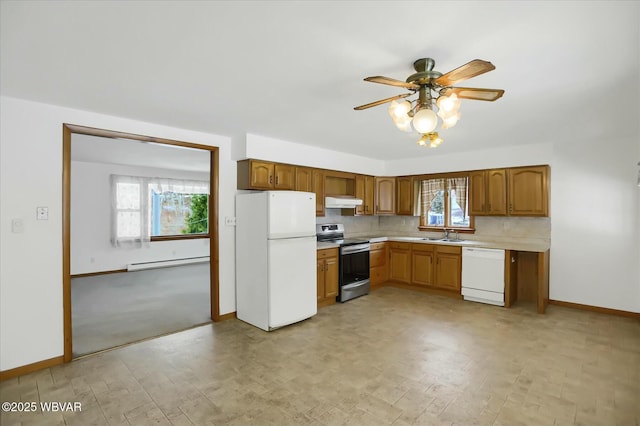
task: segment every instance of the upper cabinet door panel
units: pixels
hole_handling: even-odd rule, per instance
[[[487,184],[486,191],[486,204],[485,209],[487,214],[496,216],[507,214],[507,184],[506,169],[494,169],[486,171],[486,180]]]
[[[252,160],[250,162],[250,187],[255,188],[270,189],[274,188],[274,176],[273,178],[274,163]]]
[[[486,193],[485,189],[486,183],[486,170],[481,170],[477,171],[469,172],[469,183],[470,187],[468,192],[469,194],[469,214],[473,216],[482,215],[486,214],[485,208],[486,202]]]
[[[548,166],[539,166],[535,167],[525,167],[509,169],[508,175],[509,199],[509,215],[514,216],[548,216],[549,193]]]

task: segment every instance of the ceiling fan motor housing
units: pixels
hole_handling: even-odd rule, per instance
[[[436,79],[442,76],[442,73],[432,70],[436,62],[431,58],[423,58],[415,61],[413,65],[416,72],[408,77],[405,82],[421,85],[428,85],[432,83]]]

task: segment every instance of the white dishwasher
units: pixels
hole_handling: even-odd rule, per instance
[[[505,251],[497,249],[476,248],[462,247],[462,294],[465,300],[504,306],[504,289]]]

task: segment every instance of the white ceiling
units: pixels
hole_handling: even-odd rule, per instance
[[[246,132],[381,159],[412,158],[509,145],[554,142],[570,139],[632,137],[638,135],[640,84],[640,3],[633,1],[532,1],[267,1],[123,2],[1,1],[1,94],[128,118],[241,138]],[[446,72],[476,58],[492,61],[496,70],[464,82],[462,86],[506,89],[504,97],[495,102],[463,101],[460,122],[452,129],[441,132],[445,142],[437,149],[416,147],[417,135],[398,132],[388,117],[386,105],[355,112],[352,107],[404,92],[393,87],[362,81],[365,76],[380,75],[403,80],[413,72],[412,62],[420,57],[433,57],[438,71]]]

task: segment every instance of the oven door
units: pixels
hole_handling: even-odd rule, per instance
[[[340,263],[340,282],[339,301],[343,302],[365,294],[368,294],[370,290],[370,274],[369,265],[370,245],[367,243],[341,247]]]

